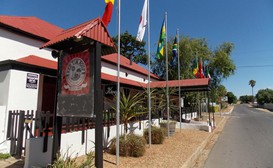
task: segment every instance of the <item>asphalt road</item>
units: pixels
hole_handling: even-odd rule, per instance
[[[205,164],[204,168],[273,168],[273,112],[266,112],[250,107],[247,105],[236,105],[233,111],[230,115],[230,118],[227,122],[224,129],[210,153],[208,158]]]

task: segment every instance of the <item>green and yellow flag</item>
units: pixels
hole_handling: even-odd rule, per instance
[[[198,61],[197,57],[196,57],[193,63],[193,73],[196,78],[198,77],[198,72],[199,68],[198,67]]]
[[[166,31],[165,24],[165,20],[164,18],[162,25],[159,39],[158,43],[157,54],[157,58],[160,59],[164,56],[164,47],[165,43]]]

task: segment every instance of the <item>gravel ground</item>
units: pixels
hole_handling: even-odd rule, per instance
[[[192,155],[205,141],[209,136],[211,136],[210,140],[200,154],[197,160],[193,162],[196,163],[191,166],[197,168],[201,168],[205,161],[211,149],[216,141],[224,126],[227,118],[221,117],[217,114],[215,115],[216,124],[222,123],[213,130],[213,133],[203,131],[183,129],[180,133],[180,129],[177,129],[175,135],[169,138],[166,138],[163,144],[159,145],[152,145],[150,149],[148,145],[146,152],[142,157],[137,158],[129,157],[120,157],[120,163],[118,167],[115,163],[116,161],[116,156],[106,153],[105,152],[103,156],[104,160],[103,164],[105,168],[110,168],[114,167],[125,168],[129,167],[132,168],[154,168],[152,167],[159,168],[157,167],[163,168],[182,167],[183,165]],[[7,167],[12,168],[23,167],[23,161],[18,160],[14,159],[9,159],[0,161],[0,167]],[[222,111],[224,112],[231,110],[229,108]],[[78,162],[79,161],[84,158],[78,158]],[[206,121],[206,117],[204,117],[203,121]]]
[[[144,156],[138,158],[128,157],[119,157],[119,168],[125,168],[129,167],[140,168],[155,168],[162,167],[160,168],[181,167],[197,149],[212,133],[196,130],[183,129],[180,133],[180,129],[176,129],[175,135],[169,138],[166,138],[163,144],[159,145],[152,145],[151,147],[147,146],[147,149]],[[202,166],[206,159],[211,149],[216,141],[224,126],[225,123],[213,130],[213,135],[203,151],[202,152],[199,157],[196,161],[193,167],[197,168]],[[112,168],[117,167],[116,162],[116,156],[108,153],[104,153],[104,162],[103,164],[105,168]],[[215,115],[216,124],[221,122],[225,117],[220,117],[217,113]],[[223,112],[231,110],[229,109],[223,110]],[[206,121],[206,117],[204,117],[203,121]]]

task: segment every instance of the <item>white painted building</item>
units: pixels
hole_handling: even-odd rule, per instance
[[[51,50],[47,48],[40,49],[40,47],[52,38],[61,33],[63,29],[35,17],[0,16],[0,44],[1,48],[0,53],[0,121],[0,143],[3,142],[0,146],[0,152],[9,152],[9,145],[5,141],[7,137],[8,112],[11,110],[24,110],[53,111],[54,107],[57,62],[51,55]],[[121,84],[126,86],[133,85],[140,87],[141,82],[144,84],[148,82],[147,71],[146,69],[134,63],[130,65],[129,60],[122,56],[121,61],[121,70],[120,74],[121,80]],[[102,57],[102,80],[115,83],[116,81],[117,70],[116,61],[117,54],[111,54]],[[158,80],[158,76],[152,75],[150,80]]]

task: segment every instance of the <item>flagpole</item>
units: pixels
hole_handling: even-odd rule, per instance
[[[120,10],[121,6],[120,1],[122,0],[118,0],[118,62],[117,69],[118,67],[117,76],[117,93],[116,112],[116,165],[119,165],[119,135],[120,115]]]
[[[151,147],[151,100],[150,83],[150,15],[149,0],[147,2],[147,25],[148,33],[147,31],[148,39],[148,104],[149,120],[149,147]]]
[[[165,12],[165,33],[166,31],[165,36],[165,49],[166,65],[166,99],[167,103],[166,101],[167,105],[167,125],[168,137],[170,137],[169,122],[170,122],[169,119],[170,118],[169,113],[169,93],[168,78],[168,57],[167,46],[168,48],[167,41],[167,12]]]
[[[181,94],[180,79],[180,65],[179,50],[179,30],[177,27],[177,52],[178,66],[178,77],[179,91],[179,114],[180,118],[179,116],[180,126],[180,131],[181,133],[182,125],[181,116],[182,118],[181,113]]]

